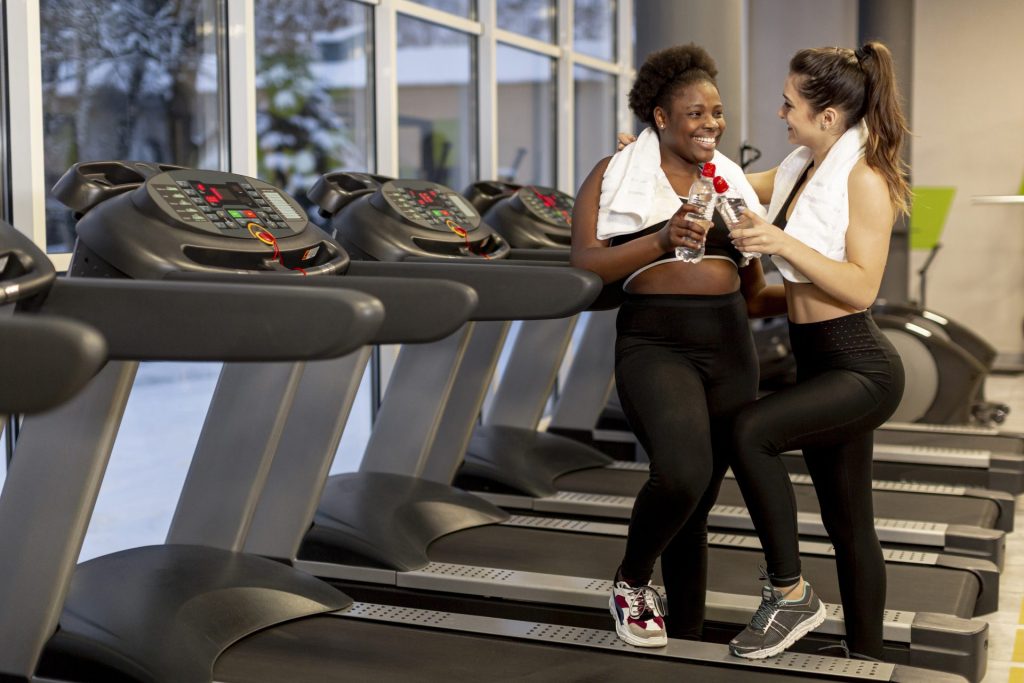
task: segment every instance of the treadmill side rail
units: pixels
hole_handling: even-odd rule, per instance
[[[611,631],[582,628],[403,607],[357,602],[347,608],[334,613],[337,617],[406,624],[416,626],[523,639],[564,646],[607,650],[626,651],[642,656],[700,662],[736,668],[740,671],[752,669],[773,669],[781,672],[796,671],[824,680],[909,681],[905,676],[894,677],[897,665],[882,662],[868,667],[863,666],[863,662],[790,652],[767,660],[750,660],[732,656],[724,645],[694,641],[671,640],[664,648],[638,648],[627,645]]]

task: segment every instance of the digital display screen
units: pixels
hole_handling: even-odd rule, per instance
[[[557,211],[561,211],[565,210],[571,212],[573,207],[573,202],[569,196],[559,191],[531,186],[528,189],[541,204],[546,208]]]
[[[407,196],[419,206],[426,209],[435,208],[444,208],[441,194],[435,189],[424,190],[406,189]]]
[[[228,205],[239,205],[251,207],[256,207],[255,202],[237,182],[231,182],[220,184],[212,184],[194,181],[190,184],[201,196],[206,203],[210,206],[219,208]]]
[[[573,201],[572,197],[560,191],[548,188],[541,188],[534,186],[528,186],[522,190],[520,196],[526,205],[530,207],[540,215],[558,223],[563,223],[567,226],[571,224],[572,219]]]

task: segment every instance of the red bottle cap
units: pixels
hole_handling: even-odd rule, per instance
[[[707,162],[703,165],[701,174],[705,177],[710,178],[715,177],[716,166],[711,162]]]
[[[730,188],[727,182],[722,176],[716,176],[713,181],[713,185],[716,192],[721,194],[726,192]]]

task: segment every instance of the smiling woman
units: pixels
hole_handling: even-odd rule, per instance
[[[725,127],[724,107],[715,80],[716,66],[707,51],[692,44],[655,52],[644,62],[628,98],[631,110],[649,126],[631,146],[598,163],[578,192],[572,223],[572,263],[601,275],[605,282],[624,281],[625,299],[617,319],[615,382],[625,414],[651,460],[650,477],[636,497],[624,557],[616,576],[609,604],[620,638],[633,645],[655,647],[666,644],[666,636],[696,638],[702,634],[707,556],[707,516],[729,461],[729,427],[732,414],[756,397],[757,363],[747,319],[748,310],[770,311],[774,288],[766,288],[759,261],[741,269],[744,259],[730,242],[727,228],[718,216],[711,230],[690,222],[685,214],[698,208],[682,201],[704,165],[712,162],[731,185],[753,197],[753,191],[738,166],[715,149]],[[666,625],[661,596],[648,584],[659,555],[672,617]],[[675,259],[676,246],[696,246],[706,239],[706,256],[697,263]]]

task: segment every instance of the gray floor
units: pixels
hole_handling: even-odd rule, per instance
[[[82,560],[130,547],[162,543],[216,382],[219,364],[152,363],[141,366],[81,554]],[[989,618],[991,629],[989,672],[984,683],[1024,683],[1024,499],[1017,506],[1016,531],[1009,537],[1006,567],[1001,583],[1000,610]],[[332,471],[339,472],[355,470],[369,434],[369,414],[368,389],[365,381]],[[1005,427],[1024,433],[1024,375],[991,377],[987,385],[989,399],[1002,400],[1013,407]]]

